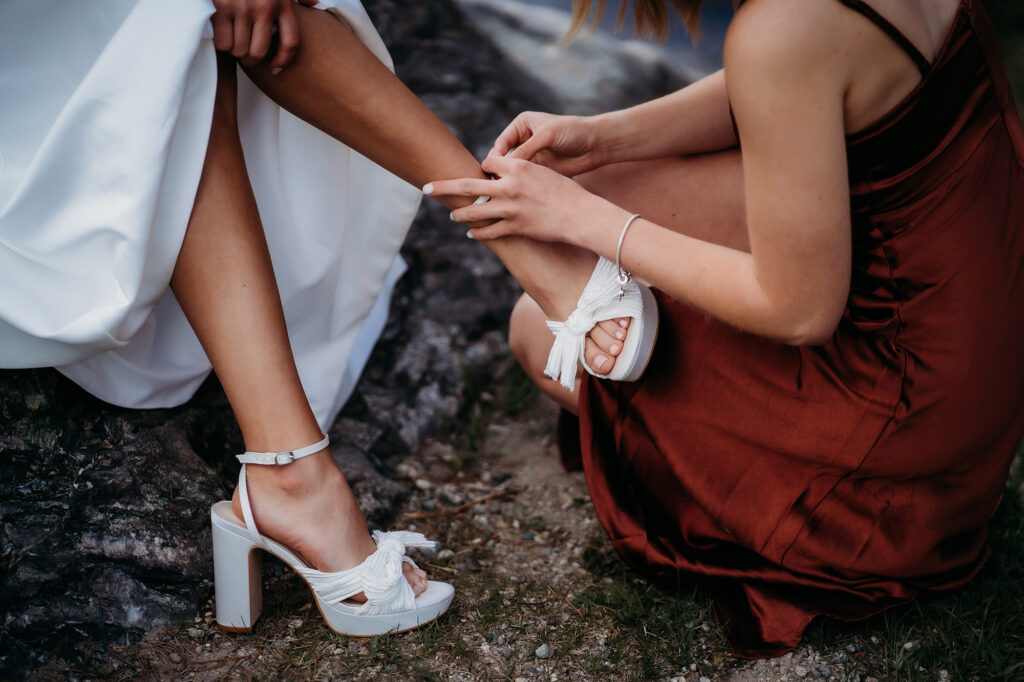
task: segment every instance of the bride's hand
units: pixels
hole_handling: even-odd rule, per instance
[[[518,115],[497,138],[487,157],[502,157],[507,154],[512,158],[527,160],[546,167],[563,175],[571,177],[594,169],[604,164],[599,160],[600,146],[597,120],[593,117],[563,116],[537,112],[525,112]]]
[[[469,223],[495,221],[489,225],[472,229],[469,236],[479,240],[485,240],[512,235],[523,236],[542,241],[553,241],[584,245],[587,227],[593,224],[606,209],[614,207],[605,200],[588,192],[574,181],[544,166],[512,157],[490,156],[482,164],[483,171],[498,177],[493,180],[466,178],[431,182],[422,189],[431,196],[491,197],[488,201],[455,209],[451,214],[454,221]]]
[[[230,53],[246,66],[253,66],[267,57],[274,41],[274,28],[277,27],[277,48],[269,65],[275,74],[293,61],[300,42],[298,24],[294,14],[294,0],[213,0],[215,11],[211,18],[214,34],[214,44],[217,50]],[[318,0],[298,0],[303,6],[314,6]]]

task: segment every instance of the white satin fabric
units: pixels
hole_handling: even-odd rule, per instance
[[[0,368],[53,366],[99,398],[119,405],[146,408],[178,405],[189,399],[210,370],[209,362],[168,287],[198,186],[209,133],[216,82],[216,64],[209,19],[213,9],[210,0],[103,0],[99,2],[4,0],[0,4]],[[239,118],[244,154],[270,248],[300,375],[320,425],[326,430],[346,400],[384,324],[392,286],[405,267],[396,255],[421,198],[419,191],[274,104],[239,73]],[[336,14],[390,68],[390,58],[358,0],[333,0],[317,5]]]

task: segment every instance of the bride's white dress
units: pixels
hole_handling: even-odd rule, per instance
[[[0,368],[53,366],[95,395],[117,405],[146,408],[179,405],[191,397],[210,370],[209,362],[168,287],[200,179],[210,127],[216,82],[216,63],[209,20],[214,8],[209,0],[104,0],[100,2],[5,0],[0,3]],[[385,322],[391,287],[404,268],[397,254],[417,207],[421,193],[358,154],[278,107],[239,73],[239,118],[244,154],[269,245],[300,375],[321,426],[326,429],[346,400]],[[358,0],[330,0],[317,6],[334,13],[390,68],[391,60]]]

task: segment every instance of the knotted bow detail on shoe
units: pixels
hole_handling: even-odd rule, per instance
[[[556,337],[544,371],[545,375],[561,383],[567,389],[573,392],[577,363],[582,360],[587,335],[599,321],[625,317],[637,318],[642,312],[643,304],[637,284],[632,280],[620,287],[617,265],[601,256],[579,300],[577,307],[565,322],[547,321],[547,325]],[[623,293],[620,299],[620,288]]]
[[[357,610],[360,615],[376,615],[406,611],[413,608],[415,597],[412,588],[404,577],[402,567],[403,561],[416,565],[405,553],[408,547],[435,549],[438,543],[427,540],[421,533],[406,531],[383,532],[375,530],[373,537],[378,549],[359,565],[344,571],[329,573],[302,567],[295,567],[320,597],[330,603],[340,602],[362,592],[368,600]]]

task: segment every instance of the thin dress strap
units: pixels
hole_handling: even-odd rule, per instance
[[[901,47],[916,64],[922,75],[926,75],[931,69],[931,64],[911,41],[898,29],[890,22],[862,0],[839,0],[848,8],[861,14],[876,25]]]

